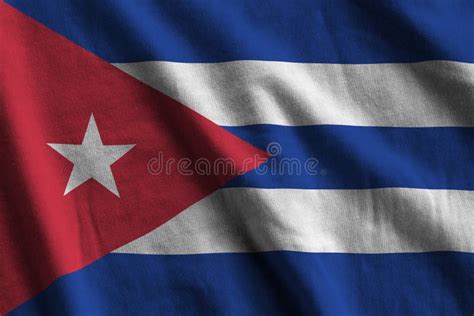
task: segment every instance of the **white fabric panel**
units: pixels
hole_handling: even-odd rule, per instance
[[[398,188],[366,190],[304,190],[282,189],[228,188],[218,191],[197,203],[152,232],[115,251],[123,253],[158,254],[185,254],[284,250],[310,252],[381,253],[439,251],[455,251],[474,252],[474,191],[403,189]]]
[[[206,64],[196,64],[154,61],[114,65],[151,86],[176,99],[220,125],[276,124],[281,125],[337,124],[342,125],[420,127],[433,126],[474,126],[474,64],[445,61],[434,61],[406,64],[311,64],[264,61],[241,61]]]

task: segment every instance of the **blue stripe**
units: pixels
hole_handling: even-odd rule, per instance
[[[302,0],[298,1],[242,0],[195,0],[179,1],[171,0],[153,1],[107,0],[55,1],[53,5],[51,0],[6,0],[11,4],[68,38],[110,62],[132,62],[150,60],[189,62],[219,62],[235,60],[267,60],[326,63],[370,63],[411,62],[427,60],[448,60],[474,62],[474,2],[470,0],[442,0],[420,1],[407,0],[387,1],[352,0]]]
[[[290,188],[313,189],[358,189],[392,187],[404,187],[417,188],[474,190],[474,128],[456,128],[452,127],[430,128],[410,128],[364,127],[329,125],[305,126],[294,127],[271,125],[252,125],[225,128],[231,132],[260,148],[265,149],[269,143],[276,142],[281,146],[281,154],[273,157],[266,163],[257,169],[235,179],[228,183],[228,187]],[[317,159],[312,165],[304,166],[310,159]],[[299,173],[297,163],[301,166]]]
[[[287,252],[272,252],[268,253],[185,255],[177,256],[111,254],[78,272],[63,277],[34,299],[12,312],[12,315],[121,315],[125,314],[142,315],[158,314],[163,315],[373,315],[471,315],[474,310],[474,254],[449,252],[408,254],[318,254]]]

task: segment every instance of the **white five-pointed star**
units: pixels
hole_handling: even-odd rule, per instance
[[[81,145],[73,144],[47,144],[52,148],[74,164],[74,166],[68,181],[64,194],[65,195],[91,178],[95,180],[117,196],[120,197],[110,166],[128,152],[135,144],[123,145],[103,145],[93,114],[91,114],[88,126]]]

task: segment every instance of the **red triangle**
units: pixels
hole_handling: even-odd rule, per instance
[[[143,84],[7,5],[0,2],[0,182],[0,314],[7,312],[39,292],[60,276],[79,269],[120,246],[137,238],[154,229],[221,186],[236,174],[204,175],[184,175],[174,171],[169,175],[151,175],[147,163],[162,152],[164,159],[188,157],[193,163],[199,158],[207,159],[211,165],[219,158],[231,158],[238,171],[254,169],[257,164],[248,162],[257,155],[267,157],[264,153],[244,142],[215,124],[169,97]],[[91,113],[93,113],[104,144],[137,144],[134,148],[113,165],[112,169],[120,194],[119,198],[94,181],[88,181],[63,197],[63,193],[73,165],[49,147],[47,143],[81,143]]]

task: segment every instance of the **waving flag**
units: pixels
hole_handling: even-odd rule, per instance
[[[246,315],[472,315],[474,310],[474,5],[471,0],[395,1],[336,0],[300,1],[138,1],[116,0],[48,1],[6,0],[0,6],[0,314],[23,315],[201,314]]]

